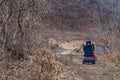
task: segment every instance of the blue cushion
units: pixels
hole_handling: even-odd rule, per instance
[[[94,51],[92,45],[88,45],[84,46],[84,56],[94,56],[94,52],[92,51]]]

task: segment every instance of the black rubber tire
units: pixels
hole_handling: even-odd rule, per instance
[[[95,61],[93,61],[92,64],[95,64]]]
[[[81,62],[84,64],[85,64],[85,61]]]

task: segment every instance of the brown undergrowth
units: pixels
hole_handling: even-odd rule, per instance
[[[120,61],[120,54],[118,54],[106,53],[108,54],[100,55],[97,56],[98,60],[98,61],[107,62],[115,62],[116,63]]]
[[[51,50],[47,49],[39,49],[35,51],[34,51],[32,55],[29,55],[25,58],[27,59],[17,61],[9,60],[8,62],[8,59],[4,59],[0,64],[1,68],[0,66],[0,80],[58,80],[59,76],[59,72],[57,64],[54,59],[54,57],[52,57],[49,51]]]

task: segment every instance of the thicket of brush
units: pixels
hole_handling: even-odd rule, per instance
[[[119,40],[120,32],[120,28],[119,24],[120,22],[119,7],[114,6],[111,1],[107,1],[110,4],[106,4],[106,1],[103,0],[78,0],[75,2],[71,0],[67,2],[64,3],[58,0],[59,1],[53,0],[0,0],[0,67],[0,78],[6,80],[20,79],[21,80],[34,80],[32,79],[41,80],[54,80],[58,74],[59,72],[56,67],[57,65],[54,61],[52,57],[50,49],[48,52],[46,49],[49,49],[47,43],[48,45],[48,39],[49,33],[46,32],[46,35],[42,34],[45,28],[55,27],[59,30],[62,30],[67,27],[67,28],[78,29],[83,29],[84,26],[86,30],[89,26],[86,25],[93,24],[93,25],[90,26],[97,26],[96,32],[92,31],[92,32],[96,33],[97,31],[97,37],[94,38],[96,38],[104,44],[102,45],[107,46],[109,53],[111,49],[117,52],[119,52],[120,47]],[[87,20],[87,24],[86,24],[86,20]]]

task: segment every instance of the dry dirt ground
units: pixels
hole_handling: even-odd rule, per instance
[[[66,41],[60,44],[62,49],[57,51],[56,52],[57,56],[56,59],[62,63],[60,64],[62,68],[61,69],[61,80],[120,80],[120,62],[114,63],[116,62],[105,62],[100,60],[99,55],[97,55],[98,61],[97,59],[96,64],[92,65],[93,64],[84,64],[83,66],[82,61],[83,57],[83,53],[82,51],[76,52],[76,50],[74,49],[81,47],[78,45],[83,43],[83,41],[75,40],[71,41]]]
[[[54,50],[54,52],[56,55],[56,59],[55,63],[58,63],[59,66],[58,66],[60,73],[59,77],[61,78],[58,80],[120,80],[120,60],[117,62],[112,61],[110,62],[105,62],[102,60],[101,59],[101,55],[97,55],[97,60],[96,64],[92,65],[93,64],[87,64],[83,65],[82,62],[83,57],[83,53],[80,45],[84,43],[83,34],[80,33],[82,32],[65,32],[67,31],[60,33],[61,32],[56,32],[56,34],[54,34],[51,32],[45,31],[50,34],[49,35],[45,33],[48,36],[46,37],[50,37],[49,39],[49,43],[54,45],[54,44],[58,43],[59,47],[59,48]],[[41,57],[41,53],[36,52],[37,54],[32,55],[28,56],[27,60],[21,61],[16,61],[15,63],[11,63],[3,62],[7,60],[2,60],[1,53],[0,56],[0,80],[54,80],[52,79],[40,79],[41,74],[39,73],[42,68],[40,67],[41,65],[40,63],[42,58],[39,57]],[[45,35],[41,33],[40,35],[38,32],[38,36],[41,35]],[[84,34],[84,36],[86,35],[88,34]],[[39,43],[39,38],[38,41]],[[47,61],[49,61],[48,59]]]

